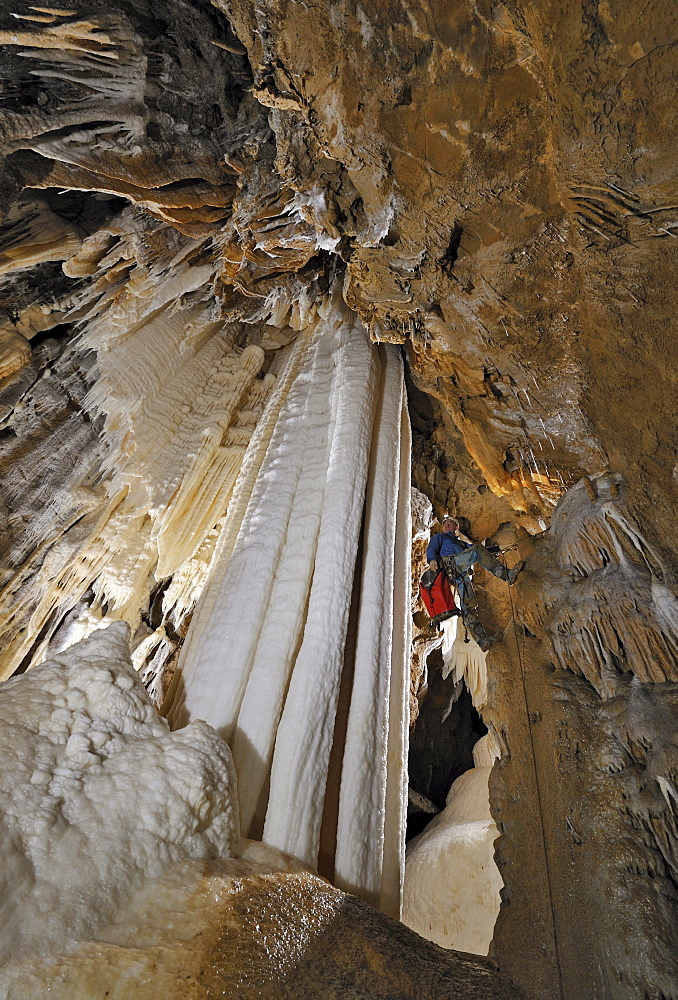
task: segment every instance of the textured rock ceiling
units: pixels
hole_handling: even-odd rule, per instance
[[[115,5],[79,0],[65,9],[5,4],[1,13],[0,228],[0,616],[4,675],[24,669],[109,617],[128,618],[139,642],[137,660],[161,699],[164,666],[173,662],[206,574],[237,468],[278,371],[278,357],[338,284],[374,339],[403,344],[410,365],[414,479],[436,506],[467,516],[474,537],[517,541],[529,562],[513,604],[496,581],[480,588],[483,607],[506,637],[489,658],[489,720],[506,752],[491,781],[505,896],[495,953],[521,982],[551,997],[675,997],[670,951],[675,932],[676,761],[670,707],[675,697],[676,338],[672,331],[678,197],[671,172],[673,12],[665,4],[383,0],[340,2],[128,0]],[[555,503],[570,489],[546,535]]]
[[[232,4],[236,24],[249,49],[258,97],[279,110],[271,116],[284,177],[313,195],[332,156],[349,176],[324,213],[325,230],[350,237],[345,295],[377,336],[407,343],[421,384],[440,397],[492,490],[507,495],[518,509],[536,503],[535,492],[547,498],[581,472],[602,468],[610,461],[626,474],[639,464],[661,490],[673,468],[668,437],[674,369],[664,363],[673,347],[668,328],[676,208],[670,173],[670,64],[665,46],[668,26],[660,5],[639,10],[627,4],[575,9],[553,4],[365,4],[353,13],[347,5],[268,4]],[[658,397],[650,412],[628,403],[641,386]],[[358,195],[348,215],[345,190]]]

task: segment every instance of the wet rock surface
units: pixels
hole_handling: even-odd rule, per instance
[[[48,995],[65,1000],[90,1000],[105,995],[115,1000],[130,997],[202,1000],[215,996],[301,1000],[362,1000],[398,997],[428,1000],[463,997],[472,1000],[524,1000],[525,995],[486,959],[447,952],[308,872],[285,874],[256,863],[235,861],[186,863],[173,869],[137,897],[93,940],[84,942],[75,953],[61,955],[44,964],[6,966],[0,975],[0,990],[10,1000]]]

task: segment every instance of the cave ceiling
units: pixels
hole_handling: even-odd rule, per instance
[[[584,6],[444,3],[287,4],[251,3],[82,5],[77,11],[6,7],[3,26],[5,94],[2,133],[5,369],[27,363],[29,341],[58,321],[79,319],[74,293],[102,278],[110,285],[129,276],[131,266],[105,257],[119,230],[140,229],[136,266],[152,266],[171,245],[195,241],[189,253],[210,266],[214,307],[251,321],[273,293],[295,299],[343,260],[345,298],[375,338],[405,344],[417,385],[440,401],[449,427],[490,489],[517,511],[541,518],[579,475],[612,467],[629,478],[640,506],[651,502],[660,521],[674,468],[670,420],[675,388],[669,288],[675,242],[675,199],[669,170],[671,101],[668,14],[661,5]]]

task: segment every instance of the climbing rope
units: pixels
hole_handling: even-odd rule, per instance
[[[536,755],[528,699],[524,664],[515,611],[513,596],[510,585],[507,580],[508,591],[519,663],[527,722],[539,816],[544,854],[545,868],[552,925],[554,952],[558,977],[560,1000],[564,1000],[564,989],[557,934],[551,875],[546,840],[541,793],[536,760]]]

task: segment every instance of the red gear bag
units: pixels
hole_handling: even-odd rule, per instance
[[[450,613],[458,613],[450,583],[445,571],[441,569],[436,575],[431,587],[427,587],[420,581],[420,594],[430,618],[434,620],[441,616],[450,617]]]

